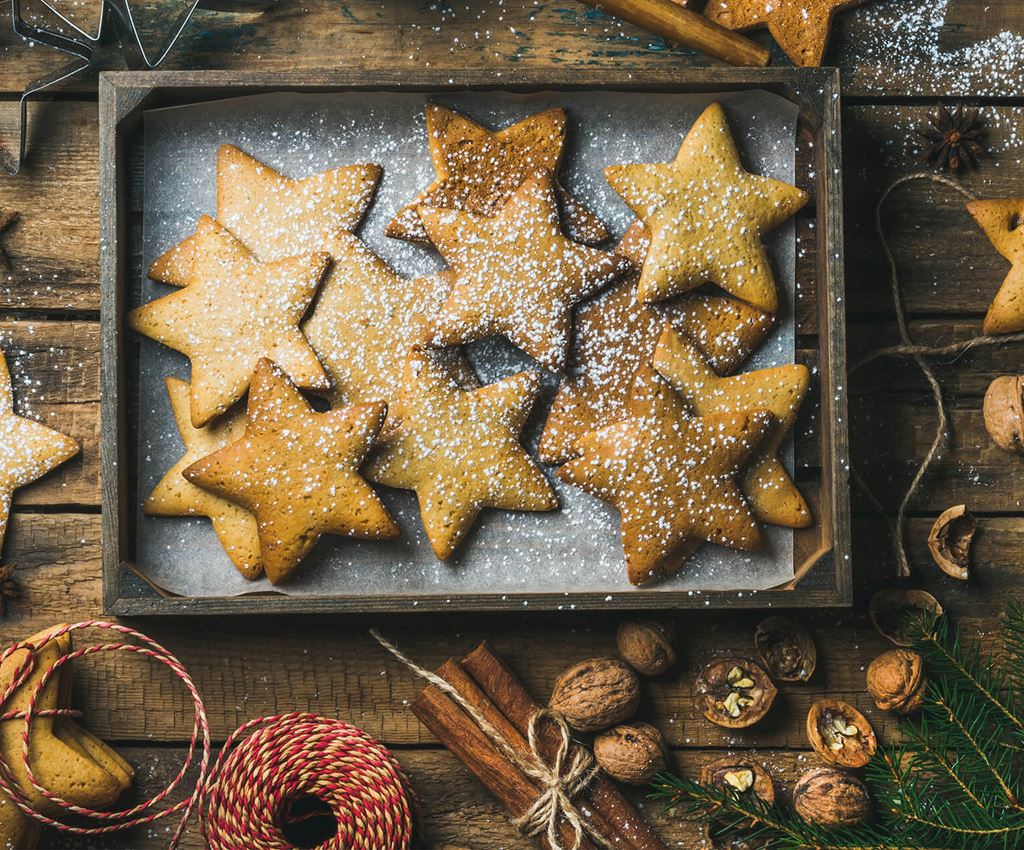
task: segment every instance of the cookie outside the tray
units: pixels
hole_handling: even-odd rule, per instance
[[[251,513],[233,502],[198,487],[187,480],[181,473],[191,464],[240,439],[245,431],[245,412],[237,407],[202,428],[193,428],[189,414],[190,384],[180,379],[168,376],[165,383],[178,430],[185,447],[185,453],[165,474],[143,503],[142,510],[146,515],[170,517],[204,516],[210,519],[214,530],[227,555],[242,575],[249,579],[256,579],[262,572],[256,519]]]
[[[1011,263],[1011,267],[985,317],[983,328],[984,334],[1000,334],[1024,331],[1024,198],[978,200],[967,203],[967,208],[998,252]]]
[[[190,482],[245,507],[256,516],[263,566],[268,579],[275,585],[290,577],[323,533],[374,540],[397,537],[400,531],[359,470],[385,420],[388,406],[382,402],[341,408],[317,414],[279,367],[263,358],[257,364],[249,395],[244,437],[187,467],[183,474]]]
[[[425,109],[428,145],[437,178],[409,204],[398,212],[385,231],[388,236],[421,242],[432,241],[418,214],[418,208],[423,205],[472,212],[487,216],[494,216],[523,182],[535,176],[549,176],[556,182],[566,140],[566,114],[564,109],[552,108],[528,117],[499,131],[491,131],[448,107],[428,102]],[[574,239],[585,244],[599,244],[611,236],[604,224],[569,193],[559,188],[567,233]]]
[[[678,295],[709,282],[764,312],[778,312],[778,295],[769,257],[763,243],[763,235],[789,218],[809,200],[806,192],[783,182],[744,171],[721,104],[714,103],[707,107],[687,134],[673,163],[612,165],[604,169],[607,180],[649,229],[651,241],[638,286],[638,298],[646,304]]]
[[[415,348],[408,357],[404,384],[392,410],[389,429],[366,465],[366,476],[379,483],[416,492],[425,529],[436,556],[444,561],[450,557],[484,508],[530,511],[554,510],[559,504],[550,483],[518,441],[540,387],[540,372],[522,372],[470,391],[459,386],[428,352]]]
[[[341,233],[354,231],[364,217],[381,174],[380,165],[362,164],[345,166],[301,179],[289,179],[231,144],[220,145],[217,158],[217,220],[245,245],[258,260],[268,262],[327,249],[326,245]],[[195,237],[190,236],[167,251],[151,264],[147,275],[154,280],[178,286],[186,286],[194,257]]]
[[[754,410],[769,411],[773,417],[770,432],[750,460],[740,480],[743,491],[749,500],[755,517],[764,522],[794,528],[808,527],[812,522],[812,515],[805,501],[778,456],[784,438],[791,430],[808,389],[810,377],[808,369],[800,364],[789,364],[722,378],[715,374],[693,343],[666,326],[655,353],[654,366],[692,407],[697,416],[748,412]]]
[[[192,361],[191,421],[200,428],[225,411],[245,394],[258,359],[265,357],[276,361],[297,385],[311,389],[327,389],[331,384],[317,357],[299,328],[331,259],[329,254],[322,251],[261,264],[242,244],[212,218],[202,216],[194,238],[194,258],[187,286],[129,312],[128,321],[131,328],[186,355]]]
[[[535,178],[521,185],[494,217],[431,207],[420,207],[420,216],[434,243],[455,274],[454,288],[432,323],[431,345],[445,347],[502,334],[545,367],[556,371],[565,367],[575,305],[629,270],[628,259],[574,242],[561,233],[554,189],[550,178]]]

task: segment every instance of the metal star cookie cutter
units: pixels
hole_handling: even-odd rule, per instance
[[[88,33],[45,0],[37,0],[68,32],[63,32],[30,22],[23,14],[23,0],[10,0],[13,31],[23,38],[55,49],[74,57],[68,64],[29,83],[20,97],[18,106],[17,153],[13,154],[0,144],[0,167],[9,175],[17,175],[27,155],[28,124],[27,119],[27,103],[32,96],[75,76],[93,65],[98,49],[111,29],[129,70],[151,70],[160,65],[171,51],[196,11],[200,9],[219,12],[242,13],[261,12],[275,4],[277,0],[190,0],[177,18],[168,29],[169,36],[151,59],[132,13],[132,0],[100,0],[101,7],[98,26],[94,34]]]

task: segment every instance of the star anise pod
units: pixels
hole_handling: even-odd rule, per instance
[[[8,603],[20,597],[20,586],[13,577],[14,569],[14,565],[2,565],[0,568],[0,616],[6,615]]]
[[[978,110],[965,111],[961,105],[951,112],[944,104],[937,113],[929,115],[928,125],[915,131],[923,146],[918,161],[935,166],[942,166],[955,173],[962,168],[976,168],[980,157],[986,152],[982,143],[985,131],[980,122]]]

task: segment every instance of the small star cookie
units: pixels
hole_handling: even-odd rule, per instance
[[[209,518],[226,553],[242,575],[249,579],[255,579],[262,573],[256,519],[252,514],[232,502],[199,488],[185,479],[181,472],[191,464],[240,439],[245,431],[245,417],[242,411],[229,412],[227,416],[201,428],[194,428],[189,417],[189,383],[173,377],[167,377],[165,383],[178,430],[185,446],[185,453],[167,472],[142,505],[143,513],[153,516],[204,516]]]
[[[574,443],[584,434],[625,417],[630,386],[641,365],[649,363],[666,322],[693,340],[718,373],[729,374],[764,341],[774,324],[774,317],[733,298],[691,292],[677,299],[653,305],[640,304],[635,296],[639,274],[636,270],[577,310],[569,373],[560,383],[539,442],[539,457],[546,463],[562,463],[575,455]],[[638,270],[646,254],[647,242],[642,223],[633,223],[615,252],[634,261]]]
[[[433,321],[431,346],[450,346],[501,334],[548,369],[559,370],[565,367],[575,305],[625,273],[631,267],[627,259],[573,242],[561,233],[553,186],[549,177],[525,181],[493,217],[431,207],[420,207],[420,216],[429,235],[456,276],[453,290]]]
[[[772,415],[770,432],[751,459],[740,481],[755,516],[761,521],[793,528],[803,528],[811,525],[812,519],[808,506],[778,457],[782,442],[791,429],[809,386],[810,373],[802,364],[790,364],[723,378],[718,377],[691,342],[667,325],[655,351],[653,365],[691,406],[698,416],[741,413],[756,410],[768,411]]]
[[[405,381],[391,414],[394,427],[386,434],[365,469],[369,479],[392,487],[414,490],[418,496],[423,524],[437,558],[448,560],[484,507],[508,510],[553,511],[559,504],[548,480],[520,444],[519,437],[540,389],[540,372],[522,372],[495,383],[471,390],[460,388],[450,375],[421,349],[414,349],[408,357]]]
[[[392,220],[385,231],[388,236],[422,242],[431,241],[418,215],[418,207],[425,206],[467,211],[493,217],[522,183],[531,177],[548,176],[555,180],[562,157],[566,136],[566,114],[564,109],[553,108],[529,117],[500,131],[491,131],[449,108],[428,101],[426,108],[426,123],[429,148],[437,178]],[[610,234],[601,221],[570,194],[559,188],[568,234],[574,239],[585,244],[598,244],[608,239]]]
[[[241,439],[192,464],[182,472],[188,481],[246,508],[256,516],[262,561],[267,578],[276,585],[292,574],[323,533],[374,540],[397,537],[400,531],[359,470],[385,420],[388,406],[381,402],[316,413],[280,368],[264,358],[258,361],[249,394],[245,433]]]
[[[380,165],[364,164],[345,166],[297,180],[287,178],[230,144],[220,145],[217,160],[217,220],[249,249],[257,260],[269,262],[322,250],[338,234],[355,230],[363,218],[375,191],[381,172]],[[195,237],[191,236],[167,251],[151,264],[148,274],[152,280],[178,286],[186,285],[193,260]]]
[[[17,415],[14,410],[12,382],[5,357],[0,352],[0,550],[2,547],[14,492],[18,488],[32,483],[78,453],[80,447],[75,440],[34,420]]]
[[[192,362],[191,417],[193,427],[201,428],[245,395],[256,361],[263,357],[275,359],[298,385],[310,389],[328,389],[330,382],[317,357],[298,327],[308,310],[331,258],[325,251],[261,263],[234,237],[209,216],[201,217],[193,242],[194,259],[186,287],[131,311],[127,319],[131,328],[186,355]]]
[[[664,564],[679,559],[680,547],[692,547],[696,538],[744,550],[755,550],[762,545],[762,534],[734,479],[771,428],[770,416],[765,413],[718,414],[692,419],[664,405],[653,416],[631,417],[590,433],[579,440],[580,456],[557,469],[559,478],[616,507],[621,512],[621,533],[629,581],[639,584],[661,574]]]
[[[807,193],[786,183],[744,171],[721,104],[708,105],[686,136],[673,163],[611,165],[605,169],[606,179],[650,230],[651,243],[638,284],[638,297],[644,304],[662,300],[710,282],[764,312],[778,312],[778,296],[770,261],[762,241],[763,235],[793,215],[808,201]]]
[[[1011,263],[1011,267],[998,293],[989,308],[983,326],[984,334],[1002,334],[1024,331],[1024,198],[1011,199],[983,200],[967,202],[967,208],[998,252]]]
[[[729,29],[743,31],[767,26],[774,39],[796,66],[820,66],[823,61],[834,15],[858,5],[865,0],[711,0],[705,8],[705,15],[715,22]]]

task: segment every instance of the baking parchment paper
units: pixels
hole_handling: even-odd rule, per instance
[[[378,193],[359,235],[400,273],[411,278],[444,267],[434,250],[383,236],[384,226],[434,175],[427,148],[423,108],[428,99],[444,103],[495,129],[554,105],[568,109],[570,136],[562,180],[621,236],[633,216],[603,179],[602,168],[613,163],[673,160],[683,136],[706,105],[722,101],[747,169],[790,182],[794,179],[797,106],[762,89],[735,93],[675,94],[624,92],[545,92],[526,95],[506,92],[269,94],[149,111],[144,114],[144,270],[157,255],[192,232],[200,213],[216,214],[216,152],[220,143],[230,142],[290,177],[301,177],[344,164],[375,161],[385,169]],[[485,511],[453,560],[442,564],[433,554],[423,532],[414,493],[378,488],[403,531],[400,540],[379,543],[324,537],[281,592],[300,595],[398,595],[410,599],[442,596],[456,606],[459,593],[524,594],[565,592],[569,608],[573,593],[628,593],[616,510],[554,478],[562,509],[548,513]],[[225,596],[272,589],[267,580],[247,581],[233,568],[206,519],[147,517],[138,511],[136,565],[148,579],[168,592],[189,596]],[[145,338],[140,345],[138,486],[139,504],[183,451],[164,386],[166,375],[190,376],[186,358]],[[775,586],[793,577],[793,532],[771,526],[764,551],[751,555],[707,544],[678,575],[651,588],[659,591],[756,590]],[[780,286],[780,324],[748,368],[794,362],[795,231],[791,222],[770,236],[769,245]],[[536,364],[507,344],[495,339],[471,346],[470,355],[483,380],[488,382]],[[523,440],[533,451],[557,380],[547,374],[547,393],[536,410]],[[167,287],[142,278],[132,300],[144,302],[169,292]],[[792,441],[785,451],[792,469]]]

